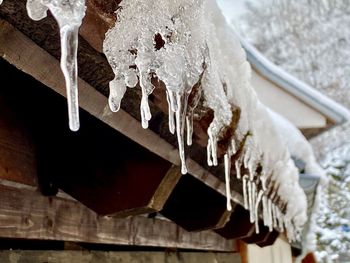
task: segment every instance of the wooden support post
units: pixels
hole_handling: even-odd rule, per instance
[[[188,174],[182,177],[167,201],[161,213],[166,217],[173,221],[180,226],[189,231],[198,231],[208,229],[213,229],[222,227],[226,223],[230,216],[230,212],[226,210],[226,197],[217,192],[190,175]]]
[[[255,233],[255,228],[254,223],[250,223],[249,212],[249,211],[245,209],[241,206],[237,205],[233,207],[232,215],[231,213],[230,219],[225,225],[223,228],[217,229],[216,228],[215,232],[224,237],[228,239],[239,239],[250,236],[254,233]]]

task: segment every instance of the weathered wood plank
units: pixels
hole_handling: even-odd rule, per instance
[[[4,20],[0,20],[0,55],[7,61],[26,73],[30,75],[63,96],[66,96],[65,91],[65,83],[57,60]],[[144,130],[141,126],[139,122],[123,110],[113,114],[109,111],[106,97],[97,91],[87,83],[79,78],[79,92],[80,106],[91,114],[147,149],[176,165],[180,164],[178,150],[151,130]],[[188,157],[187,162],[189,173],[224,195],[225,195],[225,188],[224,183]],[[235,202],[242,204],[242,196],[236,192],[232,191],[232,197]]]
[[[3,263],[36,263],[40,262],[57,263],[65,263],[69,262],[80,263],[106,263],[121,262],[156,263],[199,263],[197,262],[206,263],[239,263],[241,262],[239,254],[227,253],[212,253],[176,252],[178,253],[170,252],[109,252],[95,251],[0,251],[0,261]]]
[[[67,200],[59,197],[44,197],[40,193],[24,189],[20,189],[0,185],[0,237],[5,238],[14,238],[56,240],[79,242],[111,244],[128,245],[148,246],[195,249],[218,251],[235,251],[234,242],[225,240],[218,235],[212,232],[205,231],[198,233],[189,233],[169,221],[153,218],[152,219],[141,216],[124,219],[99,216],[79,203],[71,200]]]

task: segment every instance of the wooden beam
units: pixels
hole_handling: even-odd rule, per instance
[[[269,227],[265,226],[260,220],[259,225],[259,233],[256,233],[255,231],[249,236],[245,237],[241,239],[242,241],[248,244],[255,244],[260,242],[263,244],[267,239],[270,233]]]
[[[264,240],[257,242],[256,245],[258,245],[260,247],[264,247],[273,245],[279,236],[281,234],[278,231],[274,230],[270,232],[269,232],[264,239]]]
[[[140,216],[124,219],[99,216],[78,202],[58,197],[43,197],[40,192],[0,185],[0,237],[5,238],[33,239],[50,240],[60,240],[76,242],[144,246],[149,246],[205,250],[220,251],[235,251],[235,246],[232,241],[228,241],[213,232],[204,231],[199,233],[189,233],[169,221],[159,219]]]
[[[5,60],[14,65],[19,69],[32,76],[39,81],[65,97],[65,83],[57,60],[4,20],[0,20],[0,54]],[[108,108],[107,98],[96,90],[86,82],[79,78],[79,92],[80,106],[92,115],[99,119],[147,149],[176,165],[180,164],[178,150],[151,130],[144,130],[138,121],[121,109],[118,113],[112,113]],[[220,193],[225,195],[225,187],[223,182],[192,160],[188,158],[187,163],[189,173]],[[236,192],[232,192],[232,197],[233,201],[242,204],[243,200],[242,196]]]
[[[198,231],[223,227],[230,217],[230,213],[226,208],[225,197],[211,188],[207,186],[197,179],[189,175],[185,175],[181,178],[165,204],[161,214],[173,221],[188,231]]]
[[[244,238],[250,236],[255,233],[255,227],[254,223],[251,223],[250,220],[249,211],[245,209],[241,206],[240,205],[236,205],[235,207],[234,205],[229,221],[227,222],[223,228],[216,229],[215,232],[224,237],[228,239],[239,239]]]
[[[195,263],[199,262],[204,263],[214,263],[218,262],[223,263],[241,263],[239,254],[228,253],[192,252],[140,252],[136,251],[128,252],[121,252],[85,251],[25,251],[15,250],[13,251],[0,251],[0,261],[4,263],[41,262],[55,262],[59,263],[70,262],[78,263],[95,262],[103,263],[120,262],[159,263]]]

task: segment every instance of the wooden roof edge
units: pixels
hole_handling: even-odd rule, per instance
[[[66,97],[65,85],[65,81],[61,73],[59,61],[44,50],[10,24],[4,20],[0,20],[0,53],[3,59],[15,66],[20,70],[30,75],[62,96]],[[177,149],[154,132],[148,129],[143,129],[138,121],[122,109],[116,113],[111,113],[108,107],[107,98],[86,82],[79,77],[79,94],[80,106],[92,115],[110,126],[157,155],[176,165],[180,164],[179,154]],[[217,191],[225,196],[225,187],[224,183],[196,162],[187,157],[186,163],[190,174]],[[238,193],[232,190],[232,200],[239,204],[243,204],[243,197]]]

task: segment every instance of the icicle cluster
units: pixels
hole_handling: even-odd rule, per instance
[[[231,171],[235,171],[237,178],[243,180],[244,205],[250,212],[250,221],[256,223],[256,231],[258,232],[259,213],[262,209],[263,221],[270,229],[277,228],[282,231],[286,229],[290,239],[294,239],[306,220],[306,198],[298,183],[298,172],[291,159],[288,150],[279,138],[266,109],[258,100],[250,85],[250,67],[238,40],[228,28],[214,0],[137,0],[133,1],[123,1],[117,13],[118,18],[115,27],[108,31],[104,43],[104,52],[115,74],[114,80],[110,82],[110,91],[109,104],[112,111],[118,111],[127,87],[133,88],[139,83],[142,91],[141,110],[142,126],[147,129],[151,114],[147,98],[153,91],[152,79],[156,78],[165,84],[169,111],[169,130],[174,134],[176,130],[183,173],[187,172],[185,161],[184,143],[185,127],[187,131],[187,144],[190,145],[192,141],[193,110],[196,105],[188,106],[188,98],[195,84],[199,82],[204,96],[205,105],[214,111],[214,118],[207,131],[209,138],[207,148],[208,165],[218,165],[217,144],[223,138],[225,129],[231,125],[233,107],[239,107],[241,111],[240,120],[224,156],[227,199],[227,208],[231,211],[230,182]],[[299,196],[296,202],[295,195]]]
[[[60,29],[61,45],[61,68],[65,77],[67,94],[69,118],[69,126],[72,131],[77,131],[79,128],[79,114],[77,78],[77,60],[78,34],[79,28],[85,15],[85,0],[27,0],[27,9],[29,17],[36,21],[45,18],[49,9],[50,11],[57,21]]]
[[[203,1],[195,0],[190,1],[182,0],[180,1],[144,1],[122,2],[116,26],[108,31],[104,43],[104,51],[115,73],[115,78],[110,84],[110,92],[109,103],[112,111],[117,111],[127,86],[131,88],[136,86],[138,79],[142,90],[141,111],[142,127],[147,128],[151,115],[148,104],[148,97],[154,89],[151,80],[154,75],[165,84],[169,110],[169,129],[172,134],[176,131],[182,165],[182,172],[186,173],[184,146],[185,136],[185,126],[187,131],[187,145],[192,144],[193,112],[188,106],[188,98],[194,85],[199,82],[202,75],[201,88],[206,96],[207,106],[214,109],[215,115],[214,120],[208,130],[209,139],[208,146],[208,164],[217,166],[217,139],[220,132],[225,126],[229,125],[232,117],[231,107],[223,90],[215,59],[211,61],[206,36],[208,32],[205,21]],[[156,36],[163,42],[163,47],[156,48]],[[217,82],[221,84],[221,89],[211,89]],[[129,29],[132,22],[134,31]]]
[[[213,110],[214,118],[207,131],[208,135],[207,153],[208,165],[218,165],[218,142],[224,138],[226,129],[234,129],[234,133],[224,155],[227,200],[227,209],[231,210],[230,176],[233,172],[243,182],[244,205],[250,212],[250,221],[256,223],[256,231],[259,232],[258,223],[260,211],[265,225],[272,229],[286,230],[290,239],[294,239],[306,219],[306,202],[304,194],[298,185],[298,174],[287,149],[283,144],[273,126],[268,112],[258,100],[250,85],[250,67],[238,40],[228,28],[214,0],[136,0],[123,2],[117,12],[117,24],[107,32],[104,44],[104,52],[115,74],[115,78],[110,83],[109,105],[112,111],[118,111],[127,87],[134,88],[139,82],[142,92],[140,111],[143,128],[147,128],[151,115],[148,99],[154,88],[152,80],[157,79],[165,84],[169,111],[169,131],[177,136],[183,174],[187,172],[185,160],[185,135],[187,144],[192,145],[193,121],[193,113],[203,93],[205,106]],[[60,28],[62,57],[61,65],[66,81],[69,115],[69,125],[72,130],[79,130],[77,75],[77,57],[78,31],[85,13],[85,0],[27,0],[28,15],[35,20],[44,19],[49,9],[57,21]],[[241,115],[236,128],[232,128],[233,107],[241,108]],[[299,196],[296,202],[295,195]],[[191,94],[192,100],[188,101]]]

